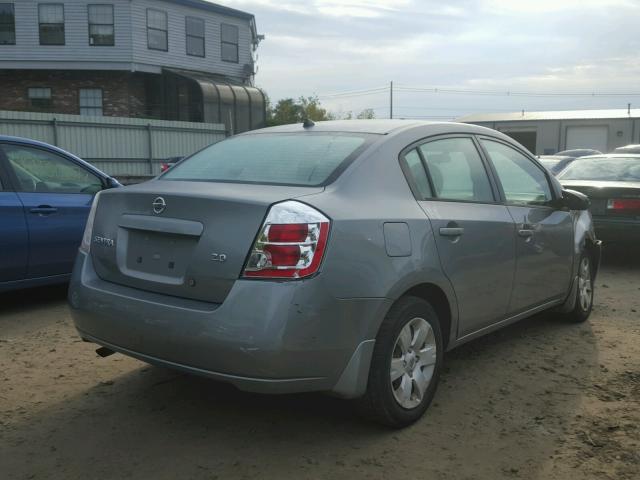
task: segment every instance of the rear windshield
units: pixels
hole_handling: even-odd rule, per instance
[[[622,158],[592,157],[594,158],[588,158],[578,159],[572,163],[560,174],[558,178],[564,180],[591,180],[614,181],[627,181],[636,182],[640,181],[640,157]]]
[[[233,137],[210,146],[179,163],[164,174],[161,178],[167,180],[214,181],[225,182],[317,186],[329,183],[335,179],[353,158],[357,156],[366,146],[371,136],[333,133],[320,134],[310,133],[299,134],[258,134]]]

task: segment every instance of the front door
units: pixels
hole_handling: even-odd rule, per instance
[[[29,233],[29,259],[26,278],[35,278],[70,273],[81,239],[94,194],[102,188],[101,180],[94,174],[72,160],[52,151],[42,148],[6,143],[2,147],[16,186],[17,194],[23,206]]]
[[[11,190],[5,168],[6,167],[0,151],[0,283],[24,279],[26,275],[28,258],[28,237],[27,226],[23,206],[17,194]]]
[[[459,319],[458,338],[472,333],[503,319],[507,312],[515,269],[514,223],[506,207],[498,202],[497,192],[487,173],[486,167],[472,139],[466,136],[456,136],[436,139],[420,145],[416,150],[408,153],[411,159],[419,155],[428,173],[431,198],[419,202],[431,222],[442,267],[454,289],[458,306]]]
[[[547,173],[531,159],[511,146],[495,140],[484,138],[480,140],[496,172],[509,212],[516,224],[516,239],[517,265],[509,311],[514,314],[566,296],[570,284],[573,258],[573,221],[570,211],[556,209],[552,205],[554,200]]]

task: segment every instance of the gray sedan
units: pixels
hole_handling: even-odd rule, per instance
[[[94,203],[70,285],[69,298],[77,330],[84,340],[98,344],[101,356],[118,352],[152,363],[228,382],[243,390],[267,393],[323,391],[355,401],[365,416],[391,426],[406,426],[421,417],[434,396],[446,350],[541,311],[553,310],[570,321],[584,322],[592,310],[594,280],[600,260],[600,243],[595,237],[586,196],[565,190],[527,150],[505,135],[486,128],[464,124],[399,121],[338,121],[276,127],[240,134],[202,150],[148,183],[100,193]]]

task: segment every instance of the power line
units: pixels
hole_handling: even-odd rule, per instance
[[[319,98],[326,98],[347,97],[367,95],[382,93],[388,91],[390,87],[384,87],[374,88],[362,90],[358,90],[339,92],[327,94],[318,95]]]
[[[396,88],[397,91],[417,93],[428,93],[441,94],[464,95],[499,96],[541,97],[640,97],[640,92],[633,93],[629,92],[538,92],[516,91],[507,90],[505,91],[481,90],[449,88],[431,87],[415,87],[398,85]]]
[[[441,87],[411,86],[399,84],[394,84],[393,90],[397,92],[424,93],[456,95],[502,96],[521,97],[640,97],[640,92],[538,92],[530,91],[494,90],[464,89],[448,87]],[[318,95],[319,98],[345,98],[377,94],[390,91],[390,85],[367,89],[357,90],[352,90]]]

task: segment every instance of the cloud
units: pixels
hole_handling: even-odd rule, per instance
[[[636,34],[640,8],[639,0],[448,0],[314,0],[295,2],[291,0],[228,0],[223,4],[255,13],[259,31],[267,36],[259,49],[257,84],[266,90],[272,99],[380,87],[393,80],[400,85],[558,91],[636,91],[640,70],[640,37]],[[398,112],[409,114],[462,114],[485,109],[489,111],[530,109],[594,108],[613,106],[628,99],[552,98],[534,99],[398,93]],[[347,111],[375,107],[386,114],[389,94],[383,92],[368,96],[322,100],[332,109]]]

